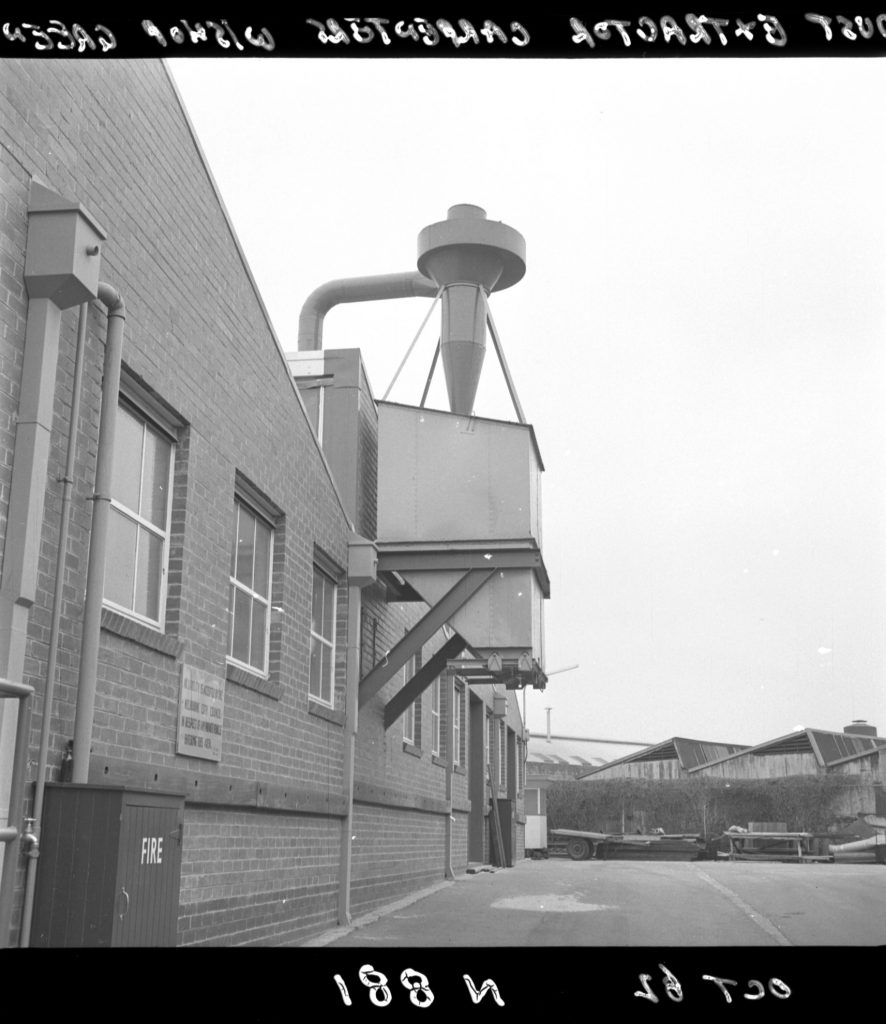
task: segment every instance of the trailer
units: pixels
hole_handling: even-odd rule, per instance
[[[574,860],[601,859],[690,860],[701,859],[705,852],[705,842],[699,834],[619,834],[563,829],[548,830],[552,853],[562,853]]]
[[[767,831],[755,831],[741,832],[727,831],[719,838],[727,840],[728,851],[718,850],[717,856],[723,859],[752,861],[759,860],[798,862],[831,862],[834,858],[828,850],[827,836],[809,832]]]

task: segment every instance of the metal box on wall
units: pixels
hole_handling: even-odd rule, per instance
[[[544,469],[531,426],[391,403],[378,403],[378,541],[398,541],[534,539],[541,546],[541,474]]]
[[[530,651],[540,660],[543,653],[543,601],[546,596],[534,569],[502,569],[448,621],[450,626],[465,638],[474,650],[484,658],[496,653],[504,657],[518,657],[525,651]],[[426,571],[402,570],[402,575],[427,603],[433,605],[443,597],[463,574],[458,571],[430,570]]]
[[[28,208],[28,237],[25,264],[25,278],[30,299],[48,297],[62,309],[93,300],[98,292],[100,264],[100,244],[108,234],[81,205],[65,198],[36,180],[32,180]]]
[[[70,947],[113,946],[175,946],[177,936],[184,806],[183,796],[88,784],[51,785],[46,786],[31,941],[32,946]]]

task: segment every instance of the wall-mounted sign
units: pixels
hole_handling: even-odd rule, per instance
[[[203,670],[183,664],[182,669],[176,751],[180,754],[217,761],[221,760],[221,746],[223,726],[224,696],[224,680]]]

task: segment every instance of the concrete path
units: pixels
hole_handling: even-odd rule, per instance
[[[514,868],[467,875],[389,907],[349,928],[326,934],[311,945],[439,947],[466,946],[743,946],[880,945],[886,943],[886,870],[877,865],[805,864],[726,862],[550,861],[521,860]]]
[[[548,1017],[563,1012],[584,1018],[602,1011],[637,1015],[678,1009],[688,1015],[708,1010],[784,1019],[807,1010],[814,1015],[835,1000],[849,998],[854,985],[876,984],[886,952],[886,868],[876,865],[798,864],[726,862],[551,861],[522,861],[513,868],[458,877],[310,942],[318,949],[317,973],[328,1003],[359,1009],[382,997],[411,1011],[410,998],[426,998],[422,983],[435,995],[435,1009],[471,1014],[479,996],[484,1013],[501,1006]]]

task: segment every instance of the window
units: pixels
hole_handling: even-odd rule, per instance
[[[498,739],[498,775],[497,782],[499,786],[505,788],[507,785],[507,727],[504,720],[499,720]]]
[[[461,685],[456,684],[454,691],[453,754],[453,762],[457,765],[462,765],[461,752],[461,745],[462,723],[464,700],[464,691]]]
[[[133,407],[121,400],[118,410],[111,485],[111,508],[108,529],[104,600],[106,604],[162,631],[164,627],[174,446],[173,440]]]
[[[540,814],[539,790],[534,788],[532,789],[527,789],[525,793],[525,815],[536,815]]]
[[[230,631],[229,635],[228,658],[242,666],[263,675],[267,675],[269,642],[271,594],[271,569],[273,562],[274,529],[240,500],[235,499],[234,536],[231,561],[229,607]]]
[[[409,706],[403,716],[404,728],[403,738],[405,742],[413,745],[417,745],[415,736],[416,730],[416,702],[414,701]],[[403,680],[403,686],[414,676],[416,669],[416,659],[413,655],[406,664],[402,670]]]
[[[439,756],[442,748],[442,731],[441,724],[442,720],[441,709],[441,680],[439,676],[432,683],[431,702],[432,755]]]
[[[494,721],[490,713],[487,710],[486,717],[487,749],[486,753],[487,777],[491,777],[494,785],[495,780],[493,772],[494,766]]]
[[[310,675],[309,692],[311,697],[331,707],[333,706],[333,693],[335,650],[336,582],[318,567],[314,566],[310,658]]]

